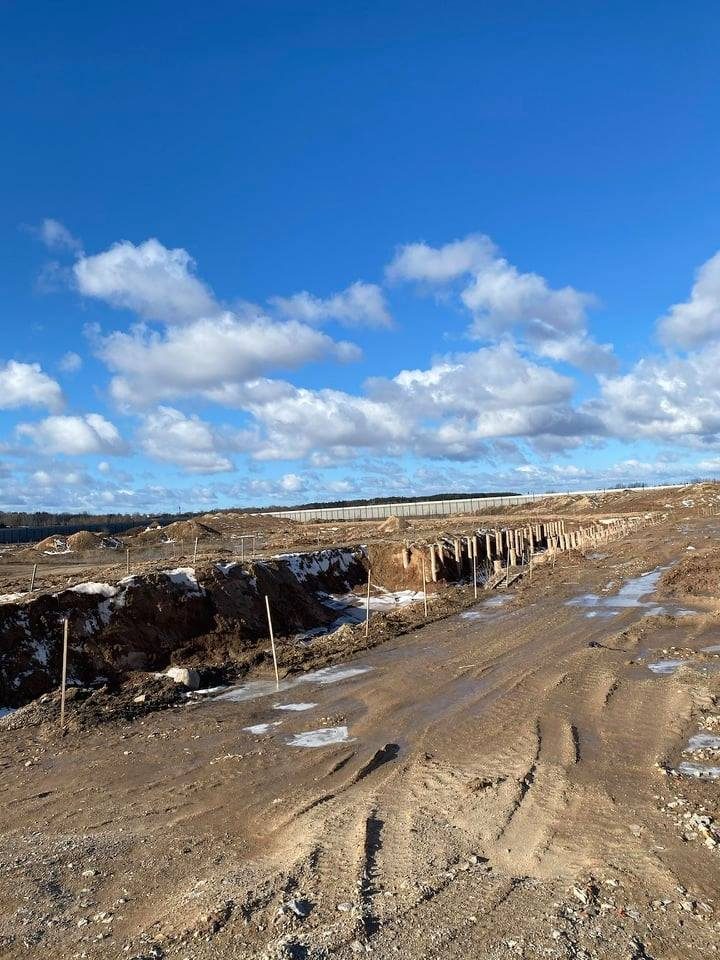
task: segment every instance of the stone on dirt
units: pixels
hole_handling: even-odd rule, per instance
[[[178,684],[182,684],[192,690],[197,690],[200,686],[200,677],[198,672],[192,668],[172,667],[166,671],[166,675],[172,679]]]

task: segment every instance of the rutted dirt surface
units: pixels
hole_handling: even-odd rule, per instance
[[[356,627],[349,657],[312,673],[285,676],[276,692],[272,672],[219,696],[60,736],[54,724],[0,732],[2,783],[0,868],[1,956],[224,958],[419,957],[696,958],[714,954],[720,929],[717,896],[720,878],[718,781],[675,774],[684,761],[705,767],[720,763],[708,737],[720,734],[720,645],[717,598],[652,576],[646,593],[635,579],[683,560],[688,544],[709,559],[720,531],[717,519],[672,519],[605,546],[592,559],[563,554],[508,592],[376,646],[358,651]],[[649,669],[665,659],[681,663],[664,673]],[[684,753],[699,730],[706,734],[695,753]]]

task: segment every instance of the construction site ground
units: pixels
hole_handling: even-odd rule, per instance
[[[693,735],[720,735],[720,560],[714,494],[699,488],[687,508],[675,502],[662,521],[586,555],[570,552],[474,602],[465,585],[461,605],[440,598],[443,616],[424,625],[423,603],[413,605],[407,629],[363,650],[357,628],[325,658],[322,673],[283,669],[278,691],[270,667],[238,687],[141,716],[60,732],[55,721],[0,731],[0,956],[71,958],[396,958],[702,958],[716,954],[720,927],[720,781],[677,774],[684,761],[720,771],[717,749],[684,753]],[[413,522],[410,537],[477,527],[479,519]],[[97,572],[56,557],[47,587]],[[5,590],[26,574],[29,560],[9,553],[3,564]],[[265,548],[312,546],[314,530],[303,529]],[[334,531],[334,542],[365,542],[371,526]],[[667,509],[662,493],[651,507]]]

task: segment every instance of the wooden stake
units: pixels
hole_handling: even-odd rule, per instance
[[[252,550],[251,559],[254,559],[256,554],[256,535],[252,535]]]
[[[61,689],[61,700],[60,727],[63,732],[65,727],[65,709],[66,689],[67,667],[69,622],[66,617],[63,622],[63,649],[62,666]]]
[[[126,572],[129,576],[130,570],[130,549],[126,547]]]
[[[265,596],[268,624],[275,672],[276,678],[276,689],[279,690],[279,676],[277,659],[271,615],[268,595]]]
[[[244,543],[245,537],[241,535],[241,561],[244,561],[244,557],[245,553]]]
[[[30,592],[33,592],[34,588],[37,570],[37,562],[33,566],[30,587]]]
[[[196,560],[198,544],[198,537],[196,537],[195,540],[194,547],[193,560],[193,564],[195,564]]]
[[[477,599],[478,595],[477,570],[477,558],[474,553],[472,558],[473,572],[474,598]]]
[[[424,615],[426,621],[428,614],[427,593],[427,587],[426,572],[424,554],[422,557],[422,576],[423,586],[424,608]]]
[[[369,635],[370,604],[371,575],[371,567],[368,568],[367,588],[366,611],[365,634],[366,640]]]

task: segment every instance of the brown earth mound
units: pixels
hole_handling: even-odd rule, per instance
[[[674,596],[720,597],[720,557],[713,553],[703,553],[689,552],[678,565],[666,572],[661,581],[660,586],[664,593]]]
[[[392,515],[378,526],[377,531],[380,534],[384,534],[395,533],[408,530],[410,528],[410,524],[407,519],[393,515]]]
[[[143,541],[153,543],[168,540],[185,540],[192,541],[196,538],[203,540],[221,537],[219,531],[208,525],[196,519],[173,522],[163,527],[152,527],[141,532],[136,536]]]
[[[67,539],[67,545],[73,550],[83,550],[96,549],[99,547],[101,538],[96,534],[89,531],[80,531],[71,535]]]
[[[53,535],[48,537],[36,544],[34,549],[41,551],[63,552],[67,550],[67,541],[65,538],[58,535]]]

